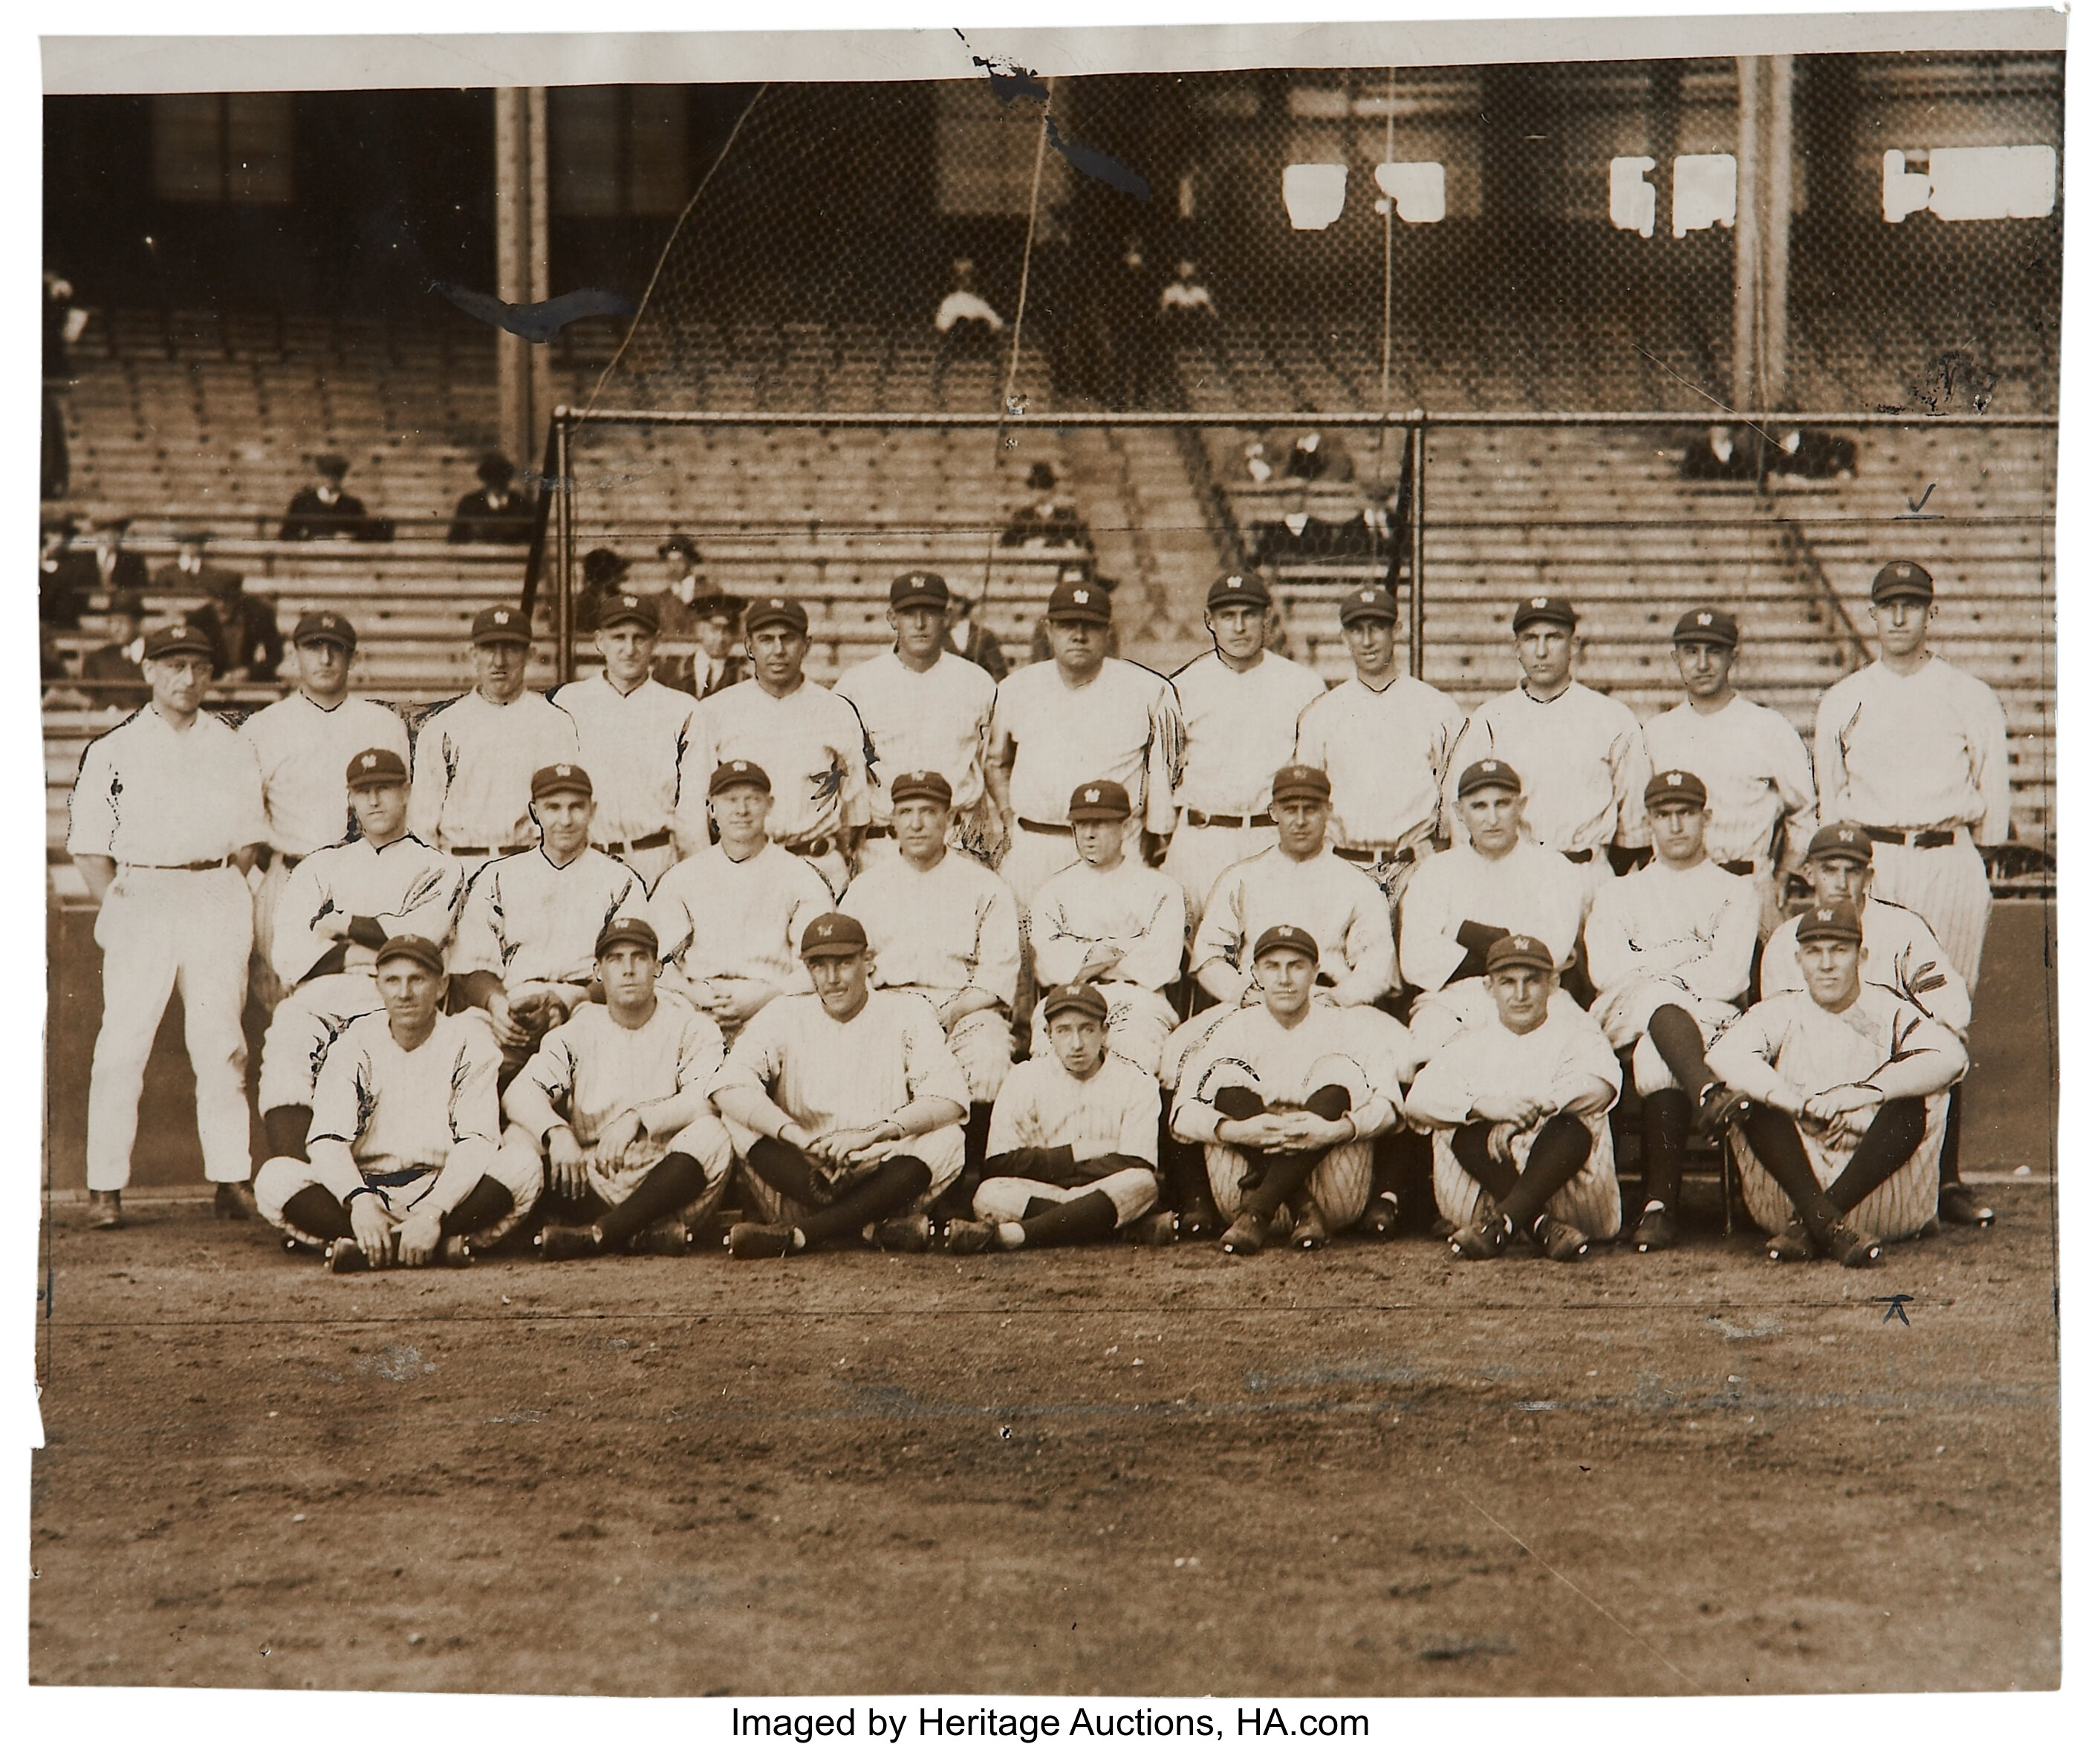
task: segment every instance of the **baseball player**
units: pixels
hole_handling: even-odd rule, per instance
[[[1200,912],[1218,877],[1229,865],[1275,845],[1274,821],[1264,808],[1275,769],[1291,760],[1299,716],[1326,691],[1317,672],[1264,648],[1264,632],[1273,597],[1260,578],[1232,575],[1216,579],[1207,590],[1204,621],[1215,644],[1211,651],[1176,671],[1171,680],[1185,727],[1184,753],[1173,797],[1180,817],[1163,867],[1182,883],[1193,911]]]
[[[1396,1124],[1397,1094],[1391,1072],[1367,1070],[1352,1015],[1312,998],[1322,949],[1313,933],[1282,923],[1269,926],[1255,940],[1251,959],[1260,1002],[1231,1011],[1189,1059],[1172,1108],[1171,1130],[1179,1138],[1202,1145],[1211,1196],[1220,1213],[1230,1220],[1220,1244],[1233,1254],[1260,1251],[1277,1214],[1287,1210],[1293,1245],[1317,1248],[1361,1218],[1370,1196],[1371,1140]],[[1410,1076],[1418,1059],[1410,1054],[1401,1063],[1401,1077]]]
[[[340,1274],[393,1265],[465,1264],[517,1226],[536,1202],[541,1187],[536,1158],[501,1151],[496,1081],[500,1056],[487,1025],[471,1015],[440,1013],[446,982],[443,956],[434,940],[397,933],[379,947],[376,974],[384,1010],[356,1019],[330,1046],[315,1090],[314,1126],[306,1158],[278,1156],[267,1160],[256,1178],[257,1204],[265,1218],[299,1245],[323,1249],[331,1270]]]
[[[1814,906],[1851,904],[1860,917],[1863,932],[1862,979],[1907,999],[1954,1034],[1966,1047],[1971,1009],[1970,993],[1921,916],[1873,895],[1874,844],[1858,825],[1842,823],[1823,826],[1811,839],[1803,870]],[[1959,1081],[1949,1090],[1939,1163],[1939,1217],[1944,1222],[1985,1228],[1995,1222],[1996,1212],[1958,1177],[1962,1088]],[[1762,998],[1805,989],[1798,952],[1798,917],[1793,917],[1775,931],[1762,966],[1758,993]]]
[[[1705,787],[1695,773],[1669,769],[1650,778],[1643,799],[1656,857],[1647,867],[1599,888],[1584,929],[1588,963],[1599,992],[1593,1011],[1615,1050],[1631,1050],[1634,1083],[1642,1101],[1643,1207],[1632,1242],[1641,1253],[1674,1246],[1685,1149],[1696,1119],[1701,1138],[1711,1140],[1743,1108],[1708,1064],[1704,1048],[1736,1014],[1749,989],[1762,904],[1754,880],[1723,870],[1707,857],[1703,843],[1710,813]]]
[[[618,918],[602,928],[594,947],[605,1003],[586,1002],[548,1036],[502,1096],[507,1122],[501,1143],[521,1169],[546,1163],[545,1178],[562,1219],[545,1225],[537,1240],[542,1258],[569,1259],[632,1251],[682,1255],[690,1249],[692,1230],[722,1197],[733,1158],[728,1133],[708,1103],[708,1087],[725,1055],[719,1028],[675,996],[659,996],[659,940],[646,920]]]
[[[195,1077],[198,1133],[218,1216],[245,1218],[249,1163],[243,1012],[253,936],[253,900],[244,878],[268,833],[254,750],[218,718],[200,711],[213,670],[214,648],[204,633],[187,624],[156,629],[146,637],[141,665],[152,700],[86,748],[71,795],[68,849],[99,907],[93,932],[103,953],[103,1011],[90,1078],[86,1162],[93,1227],[120,1227],[148,1058],[171,991],[181,991],[185,1039]]]
[[[1405,1103],[1410,1121],[1435,1134],[1434,1189],[1454,1255],[1476,1261],[1500,1257],[1519,1235],[1526,1235],[1555,1261],[1578,1260],[1591,1243],[1617,1235],[1621,1212],[1608,1112],[1619,1094],[1620,1064],[1595,1019],[1559,994],[1556,948],[1527,934],[1510,934],[1489,945],[1485,956],[1496,1020],[1469,1026],[1428,1059],[1414,1079]]]
[[[713,1082],[712,1098],[739,1147],[747,1189],[771,1222],[737,1224],[726,1242],[736,1258],[788,1257],[831,1237],[855,1234],[889,1251],[925,1251],[933,1234],[924,1209],[961,1174],[968,1086],[930,1004],[917,993],[871,989],[866,933],[853,917],[832,912],[813,921],[801,945],[815,992],[773,1000],[747,1024]]]
[[[289,876],[307,855],[343,842],[351,832],[351,819],[342,801],[337,773],[364,750],[384,749],[405,764],[409,755],[409,738],[399,715],[382,702],[348,694],[349,676],[357,644],[356,632],[347,619],[332,610],[308,613],[299,619],[293,636],[297,689],[249,716],[238,729],[254,751],[260,773],[269,832],[263,874],[254,891],[256,971],[250,981],[267,1009],[284,996],[285,986],[272,971],[274,919]]]
[[[600,606],[593,642],[605,663],[601,673],[559,687],[551,699],[574,720],[580,762],[595,773],[593,846],[629,865],[651,887],[681,857],[707,845],[704,830],[693,830],[682,841],[675,833],[684,786],[712,765],[688,764],[697,700],[690,694],[670,688],[651,676],[660,626],[655,602],[631,592],[609,596]]]
[[[1181,886],[1163,871],[1145,866],[1127,852],[1125,830],[1132,805],[1120,784],[1104,781],[1086,783],[1074,791],[1068,809],[1078,861],[1041,884],[1030,907],[1023,925],[1039,977],[1052,984],[1084,983],[1097,988],[1106,1003],[1109,1047],[1119,1056],[1157,1078],[1164,1045],[1176,1021],[1163,990],[1179,978],[1189,930],[1187,899]],[[1048,1015],[1039,1002],[1034,1013],[1032,1053],[1039,1057],[1050,1053]]]
[[[929,769],[939,772],[951,787],[958,843],[986,853],[984,764],[996,685],[989,673],[948,646],[946,628],[950,592],[944,577],[916,570],[892,582],[887,616],[897,637],[894,647],[845,671],[833,685],[834,694],[851,702],[860,717],[874,752],[870,794],[871,821],[863,839],[862,870],[895,856],[895,837],[889,815],[889,786],[900,773]]]
[[[746,638],[752,667],[752,680],[704,698],[694,716],[696,767],[711,771],[724,762],[749,761],[768,771],[774,802],[768,820],[770,834],[788,852],[811,863],[835,896],[842,893],[857,862],[860,836],[869,821],[869,746],[861,718],[849,702],[805,678],[802,668],[810,647],[808,614],[799,601],[774,595],[752,602],[746,612]]]
[[[1543,940],[1555,953],[1557,969],[1573,962],[1586,905],[1582,874],[1563,857],[1530,839],[1524,827],[1528,799],[1516,768],[1498,759],[1484,759],[1462,769],[1454,791],[1461,836],[1448,851],[1422,862],[1404,892],[1400,914],[1400,971],[1405,984],[1419,990],[1409,1014],[1410,1024],[1427,1049],[1440,1049],[1464,1026],[1491,1021],[1497,1009],[1485,980],[1485,953],[1496,940],[1513,931]]]
[[[972,1218],[951,1220],[944,1233],[946,1251],[959,1254],[1095,1241],[1121,1228],[1127,1239],[1157,1247],[1174,1239],[1173,1214],[1154,1210],[1158,1195],[1157,1160],[1159,1110],[1157,1080],[1109,1052],[1109,1006],[1099,987],[1082,984],[1047,988],[1037,1009],[1046,1014],[1050,1042],[1046,1054],[1017,1065],[1003,1085],[992,1112],[988,1158],[972,1202]]]
[[[1730,684],[1739,638],[1736,619],[1724,610],[1697,609],[1682,614],[1673,633],[1673,651],[1688,699],[1645,724],[1643,733],[1652,768],[1694,773],[1706,788],[1712,818],[1705,852],[1725,871],[1754,879],[1762,906],[1761,931],[1768,933],[1779,919],[1781,879],[1800,863],[1815,821],[1815,782],[1808,755],[1798,733],[1781,714],[1743,698]]]
[[[1740,1017],[1708,1050],[1712,1067],[1756,1103],[1732,1135],[1747,1208],[1768,1232],[1767,1254],[1776,1261],[1802,1261],[1821,1253],[1852,1268],[1879,1263],[1882,1242],[1918,1233],[1933,1217],[1938,1197],[1937,1150],[1944,1121],[1944,1092],[1965,1069],[1968,1057],[1955,1035],[1894,992],[1861,981],[1862,928],[1856,909],[1846,902],[1810,908],[1796,927],[1797,954],[1807,989],[1762,1000]]]
[[[402,756],[393,749],[375,746],[351,758],[344,778],[359,833],[355,839],[305,856],[285,884],[273,928],[273,969],[288,993],[277,1007],[263,1042],[258,1095],[270,1155],[303,1157],[318,1072],[332,1041],[357,1018],[382,1009],[376,980],[377,949],[396,933],[412,933],[445,948],[454,931],[466,881],[461,863],[408,835],[408,773]]]
[[[1089,782],[1114,781],[1133,801],[1132,826],[1147,864],[1157,865],[1174,827],[1173,793],[1180,762],[1182,724],[1171,685],[1147,668],[1106,656],[1111,616],[1109,594],[1091,581],[1065,580],[1052,590],[1047,610],[1055,658],[1014,671],[999,682],[995,700],[986,777],[1008,839],[1000,870],[1025,905],[1048,877],[1072,863],[1077,853],[1062,810],[1074,787]]]
[[[1440,821],[1441,796],[1453,746],[1464,727],[1464,714],[1453,698],[1401,671],[1395,639],[1399,606],[1392,592],[1371,584],[1352,591],[1339,607],[1343,635],[1356,669],[1351,678],[1315,699],[1299,720],[1293,762],[1324,770],[1332,783],[1335,854],[1370,872],[1396,905],[1415,866],[1427,857]]]
[[[855,878],[839,907],[861,924],[871,951],[871,984],[876,989],[915,990],[933,1005],[968,1084],[971,1108],[966,1136],[968,1160],[982,1163],[992,1103],[1012,1065],[1012,1011],[1020,975],[1020,925],[1011,887],[980,862],[947,847],[952,814],[952,790],[938,770],[899,773],[889,795],[898,853]]]
[[[505,1086],[549,1029],[562,1023],[586,996],[596,971],[595,942],[603,926],[617,918],[646,918],[646,892],[640,876],[622,863],[588,845],[593,813],[593,781],[580,764],[564,762],[536,771],[530,782],[531,811],[541,837],[538,848],[491,861],[474,876],[465,894],[452,962],[463,1001],[483,1012],[503,1054]]]
[[[530,619],[514,607],[493,606],[477,613],[471,627],[475,688],[431,710],[417,729],[408,827],[418,839],[466,862],[469,878],[492,858],[530,848],[536,837],[530,811],[533,772],[552,764],[580,760],[574,720],[542,694],[524,689],[531,645]]]
[[[1586,899],[1621,861],[1630,865],[1648,843],[1640,799],[1651,770],[1639,724],[1626,706],[1571,679],[1576,642],[1577,614],[1565,598],[1541,594],[1527,597],[1515,608],[1512,626],[1524,679],[1516,688],[1491,698],[1472,712],[1453,749],[1451,766],[1462,770],[1479,760],[1498,760],[1525,770],[1531,785],[1524,826],[1532,839],[1557,852],[1582,870]]]

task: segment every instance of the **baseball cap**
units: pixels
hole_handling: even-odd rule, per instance
[[[1206,596],[1205,608],[1207,611],[1227,606],[1247,606],[1265,610],[1272,602],[1272,596],[1265,584],[1260,578],[1233,574],[1219,577],[1211,584]]]
[[[806,927],[801,944],[801,955],[805,958],[850,955],[867,949],[867,940],[861,923],[852,916],[835,911],[819,915]]]
[[[904,773],[896,777],[892,785],[891,795],[893,804],[900,804],[909,799],[931,799],[943,806],[952,806],[953,790],[947,778],[937,771],[920,770]]]
[[[558,792],[571,792],[589,797],[593,791],[590,776],[579,764],[564,762],[545,766],[536,771],[532,777],[530,791],[532,801]]]
[[[375,952],[375,969],[395,958],[408,958],[434,974],[443,974],[443,958],[438,944],[421,936],[405,933],[390,936]]]
[[[917,606],[932,606],[945,610],[949,604],[950,591],[944,577],[928,570],[913,570],[895,579],[889,586],[889,604],[893,610]]]
[[[1512,618],[1512,632],[1520,632],[1532,621],[1542,621],[1557,624],[1572,632],[1577,627],[1577,617],[1571,603],[1563,597],[1539,594],[1529,597],[1518,604]]]
[[[1399,609],[1396,596],[1382,587],[1367,586],[1353,590],[1342,600],[1339,610],[1340,622],[1345,626],[1361,620],[1374,619],[1390,623],[1396,622]]]
[[[709,778],[708,792],[710,798],[733,787],[742,786],[754,786],[765,792],[770,793],[770,782],[765,771],[757,764],[745,760],[732,760],[718,764]]]
[[[402,758],[390,748],[374,747],[359,753],[351,760],[346,772],[346,786],[353,790],[392,785],[406,785],[409,780],[408,770]]]
[[[1523,792],[1521,780],[1517,772],[1504,760],[1488,759],[1476,761],[1465,768],[1460,776],[1456,790],[1457,796],[1461,799],[1478,790],[1492,787],[1500,788],[1513,793]]]
[[[1908,561],[1898,560],[1885,564],[1874,577],[1871,589],[1871,601],[1876,604],[1897,597],[1933,599],[1935,590],[1933,578],[1922,566]]]
[[[800,636],[807,636],[810,621],[806,610],[799,601],[781,596],[768,596],[748,605],[744,615],[747,634],[752,634],[766,627],[785,626]]]
[[[1862,926],[1856,909],[1850,902],[1839,901],[1830,905],[1810,908],[1801,915],[1797,932],[1798,942],[1805,944],[1814,940],[1833,940],[1858,943],[1863,939]]]
[[[1645,808],[1653,810],[1667,804],[1682,804],[1703,810],[1708,803],[1708,791],[1697,774],[1678,769],[1654,773],[1648,782],[1643,796]]]
[[[1074,821],[1093,820],[1118,820],[1129,817],[1133,807],[1124,786],[1110,780],[1083,784],[1074,791],[1068,810],[1068,820]]]
[[[1324,802],[1331,799],[1331,782],[1324,770],[1306,765],[1292,764],[1279,768],[1272,781],[1272,804],[1280,804],[1286,799],[1313,799]]]
[[[145,636],[142,658],[149,660],[189,653],[214,658],[218,651],[203,631],[186,623],[164,625]]]
[[[514,606],[488,606],[474,615],[470,629],[470,640],[477,645],[507,642],[529,645],[532,636],[528,616]]]
[[[1105,1024],[1110,1010],[1105,997],[1092,984],[1065,984],[1050,987],[1042,994],[1041,1004],[1045,1024],[1063,1011],[1077,1011]]]
[[[1848,859],[1862,865],[1872,864],[1873,843],[1860,825],[1847,821],[1840,821],[1819,827],[1811,838],[1806,853],[1807,859]]]
[[[1727,611],[1702,608],[1685,612],[1679,620],[1673,632],[1674,643],[1706,643],[1732,649],[1737,645],[1739,636],[1737,619]]]
[[[653,601],[631,593],[623,593],[609,597],[598,610],[598,622],[599,628],[609,628],[620,623],[638,623],[653,635],[660,630],[660,617]]]
[[[1083,579],[1061,580],[1052,589],[1046,609],[1046,615],[1051,621],[1073,620],[1105,624],[1112,620],[1112,607],[1107,590]]]
[[[661,951],[658,935],[647,920],[637,917],[624,917],[609,920],[598,932],[593,948],[593,958],[602,958],[611,949],[619,945],[628,944],[641,945],[654,957]]]
[[[321,610],[305,614],[298,619],[292,640],[296,646],[314,642],[333,643],[346,652],[353,652],[357,645],[357,634],[347,619],[332,610]]]
[[[1274,949],[1292,949],[1317,965],[1320,958],[1319,947],[1311,934],[1301,927],[1286,923],[1270,926],[1258,937],[1249,961],[1258,962]]]
[[[1512,934],[1493,941],[1487,949],[1485,959],[1486,971],[1490,975],[1502,967],[1524,966],[1550,971],[1557,967],[1553,954],[1540,939],[1527,935]]]

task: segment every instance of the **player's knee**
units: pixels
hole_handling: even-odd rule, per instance
[[[1019,1222],[1026,1216],[1030,1199],[1043,1196],[1045,1191],[1043,1185],[1020,1177],[995,1176],[983,1180],[971,1200],[973,1213],[978,1219],[1002,1222]]]
[[[1110,1175],[1093,1184],[1090,1191],[1103,1193],[1116,1209],[1118,1227],[1127,1224],[1150,1210],[1158,1198],[1158,1178],[1153,1169],[1134,1166]]]
[[[292,1196],[314,1180],[310,1165],[299,1159],[275,1156],[263,1162],[254,1175],[252,1188],[258,1214],[271,1223],[281,1227],[285,1225],[284,1207]]]
[[[709,1184],[726,1180],[735,1156],[730,1135],[724,1123],[712,1116],[703,1115],[667,1140],[667,1150],[683,1153],[699,1163]]]

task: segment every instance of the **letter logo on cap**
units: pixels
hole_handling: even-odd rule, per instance
[[[1101,796],[1099,788],[1089,788],[1085,791],[1085,800],[1090,804],[1097,803]]]
[[[1091,597],[1089,592],[1083,588],[1075,589],[1072,597],[1074,603],[1084,604],[1089,603]]]
[[[1702,611],[1696,614],[1696,622],[1702,626],[1710,626],[1714,621],[1712,612]]]
[[[1483,761],[1480,766],[1484,772],[1498,773],[1500,766],[1494,760],[1487,760]]]
[[[747,762],[739,759],[731,764],[731,768],[738,773],[744,773],[748,771],[749,766]]]
[[[1682,773],[1673,772],[1666,775],[1665,779],[1668,785],[1673,787],[1682,787],[1683,778]]]
[[[360,760],[361,768],[368,770],[376,767],[376,757],[368,752],[362,755]]]
[[[492,622],[498,624],[507,624],[510,621],[510,614],[505,610],[498,609],[492,615]]]
[[[1829,909],[1820,909],[1815,911],[1818,922],[1827,922],[1834,918],[1834,911]]]
[[[1533,596],[1529,601],[1529,606],[1534,609],[1542,609],[1549,604],[1548,596]]]
[[[558,776],[566,778],[572,773],[571,766],[567,764],[558,764],[555,767]]]
[[[785,600],[779,597],[769,597],[768,606],[774,607],[783,607],[786,603]]]

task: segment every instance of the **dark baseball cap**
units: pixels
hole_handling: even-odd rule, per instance
[[[1367,586],[1352,590],[1342,601],[1339,610],[1340,622],[1345,626],[1361,620],[1373,619],[1389,623],[1396,623],[1399,610],[1396,596],[1382,587]]]
[[[1060,580],[1052,589],[1045,610],[1049,621],[1071,620],[1105,624],[1112,621],[1112,608],[1109,591],[1098,584],[1082,579]]]
[[[1277,769],[1272,781],[1272,804],[1280,804],[1287,799],[1314,799],[1324,803],[1331,799],[1331,782],[1324,770],[1308,765],[1290,763]]]
[[[484,608],[473,618],[470,636],[476,645],[508,642],[530,645],[532,637],[529,617],[514,606],[495,606]]]
[[[1796,936],[1801,945],[1816,940],[1830,940],[1860,943],[1864,935],[1857,909],[1849,902],[1840,901],[1824,906],[1815,906],[1802,913]]]
[[[1860,825],[1848,821],[1839,821],[1821,826],[1812,836],[1805,855],[1807,859],[1846,859],[1863,865],[1872,864],[1873,843]]]
[[[1573,632],[1577,625],[1577,617],[1572,604],[1564,597],[1538,593],[1519,601],[1512,617],[1512,632],[1521,632],[1530,622],[1542,621],[1555,623]]]
[[[593,791],[590,776],[580,764],[563,762],[540,768],[532,777],[530,792],[533,802],[555,793],[571,792],[589,797]]]
[[[660,618],[656,606],[650,599],[631,593],[622,593],[607,597],[598,612],[598,627],[605,630],[624,622],[640,624],[653,635],[660,631]]]
[[[1107,1000],[1096,987],[1089,983],[1057,984],[1045,990],[1040,1001],[1046,1024],[1062,1011],[1077,1011],[1100,1023],[1105,1024],[1110,1012]]]
[[[756,763],[739,759],[728,760],[717,764],[709,778],[708,792],[710,798],[735,786],[753,786],[770,794],[770,782],[766,772]]]
[[[1273,950],[1286,949],[1294,951],[1317,965],[1320,958],[1320,949],[1312,935],[1304,928],[1287,923],[1272,925],[1259,936],[1249,960],[1256,962]]]
[[[764,628],[784,626],[806,637],[810,623],[805,608],[797,601],[776,594],[761,598],[747,606],[744,619],[747,634],[753,635]]]
[[[1670,805],[1682,805],[1704,810],[1708,802],[1708,792],[1701,779],[1695,773],[1679,769],[1654,773],[1647,783],[1643,797],[1645,808],[1653,810]]]
[[[930,570],[913,570],[895,579],[890,585],[889,597],[890,607],[900,610],[912,607],[935,607],[945,611],[950,601],[950,590],[944,577]]]
[[[593,947],[593,958],[602,958],[611,949],[619,945],[637,945],[646,949],[653,958],[661,952],[657,932],[647,920],[635,916],[611,919],[601,928]]]
[[[1083,784],[1074,791],[1068,810],[1068,819],[1072,821],[1094,820],[1104,821],[1128,818],[1133,808],[1127,791],[1122,784],[1110,780]]]
[[[410,774],[402,758],[393,750],[375,746],[359,753],[351,760],[346,772],[346,784],[351,791],[392,785],[407,785]]]
[[[433,974],[444,973],[443,954],[438,944],[424,936],[405,933],[390,936],[376,951],[374,967],[378,968],[394,958],[407,958]]]
[[[1723,610],[1703,608],[1688,611],[1680,617],[1673,632],[1674,643],[1706,643],[1732,649],[1738,645],[1739,632],[1737,620],[1732,614]]]
[[[1272,594],[1260,577],[1232,574],[1219,577],[1211,583],[1206,595],[1206,612],[1226,606],[1246,606],[1265,610],[1273,603]]]
[[[900,773],[892,783],[891,795],[893,804],[900,804],[909,799],[930,799],[945,807],[953,805],[953,789],[946,777],[937,771],[920,770]]]
[[[1871,600],[1875,604],[1898,597],[1933,599],[1935,588],[1931,575],[1920,565],[1903,559],[1886,563],[1875,576],[1871,587]]]
[[[1488,758],[1467,765],[1461,773],[1455,792],[1461,799],[1474,791],[1491,786],[1520,794],[1524,791],[1520,775],[1507,761]]]
[[[867,940],[860,921],[844,913],[832,912],[818,916],[806,928],[801,944],[801,955],[805,958],[851,955],[867,949]]]
[[[1541,940],[1528,935],[1511,934],[1493,941],[1488,948],[1485,958],[1486,971],[1490,975],[1503,967],[1524,966],[1549,971],[1557,967],[1554,955]]]
[[[292,638],[295,646],[313,642],[332,643],[347,652],[354,652],[358,641],[356,632],[347,619],[329,610],[306,613],[298,620]]]
[[[185,623],[161,626],[145,636],[142,658],[149,661],[188,653],[214,659],[218,653],[210,637],[201,629]]]

